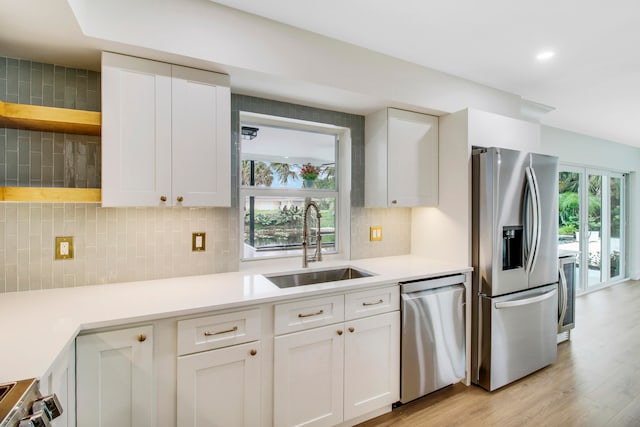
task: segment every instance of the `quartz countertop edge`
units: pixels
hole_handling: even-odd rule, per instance
[[[310,271],[349,266],[373,273],[370,277],[281,289],[268,280],[264,274],[297,272],[303,269],[280,268],[272,271],[260,267],[260,271],[245,271],[109,284],[19,292],[0,294],[0,338],[3,349],[0,353],[0,383],[33,377],[40,378],[54,365],[78,334],[86,330],[122,326],[167,318],[191,316],[215,311],[321,295],[338,291],[350,292],[402,282],[471,271],[471,267],[448,264],[417,256],[407,255],[346,261],[335,260],[319,263],[303,271]]]

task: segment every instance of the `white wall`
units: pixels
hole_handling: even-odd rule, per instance
[[[467,265],[471,265],[471,150],[473,146],[491,146],[538,152],[541,150],[540,141],[540,125],[474,109],[468,109],[440,117],[439,128],[439,160],[440,164],[439,187],[439,205],[433,208],[413,208],[412,213],[412,253],[421,255],[447,262]]]
[[[471,248],[470,239],[471,233],[470,158],[471,152],[468,140],[468,110],[439,117],[439,202],[437,207],[423,208],[412,208],[411,253],[446,262],[450,262],[461,265],[471,265]]]
[[[628,267],[629,276],[634,279],[640,279],[640,148],[633,147],[617,143],[542,125],[541,134],[541,148],[543,152],[558,156],[561,162],[610,170],[629,173],[627,195],[628,209],[627,213],[628,241]]]

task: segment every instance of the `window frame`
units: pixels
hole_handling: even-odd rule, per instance
[[[239,115],[238,133],[240,134],[240,127],[245,123],[249,122],[253,124],[328,134],[336,136],[336,189],[312,189],[269,187],[252,187],[242,186],[242,147],[238,147],[238,168],[240,172],[237,179],[239,192],[238,206],[239,224],[239,263],[265,261],[287,258],[289,259],[302,257],[302,249],[274,251],[271,254],[257,257],[245,257],[244,244],[244,227],[245,203],[246,197],[252,196],[259,197],[278,197],[285,198],[294,197],[318,199],[335,197],[335,250],[328,252],[323,252],[323,259],[347,259],[350,248],[350,200],[351,178],[351,137],[349,128],[328,124],[250,112],[240,110]]]

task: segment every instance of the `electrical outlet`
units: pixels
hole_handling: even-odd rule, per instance
[[[205,251],[206,249],[206,233],[204,232],[196,232],[192,233],[192,251],[196,252]]]
[[[57,260],[74,259],[74,253],[73,236],[65,236],[61,237],[55,237],[55,259]]]
[[[370,229],[370,241],[381,241],[382,239],[382,227],[380,226],[371,226]]]

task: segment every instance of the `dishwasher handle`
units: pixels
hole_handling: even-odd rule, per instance
[[[464,284],[466,280],[465,274],[456,274],[449,276],[439,277],[431,279],[426,279],[404,283],[400,283],[401,289],[401,293],[405,294],[424,290],[448,286],[458,284]]]

